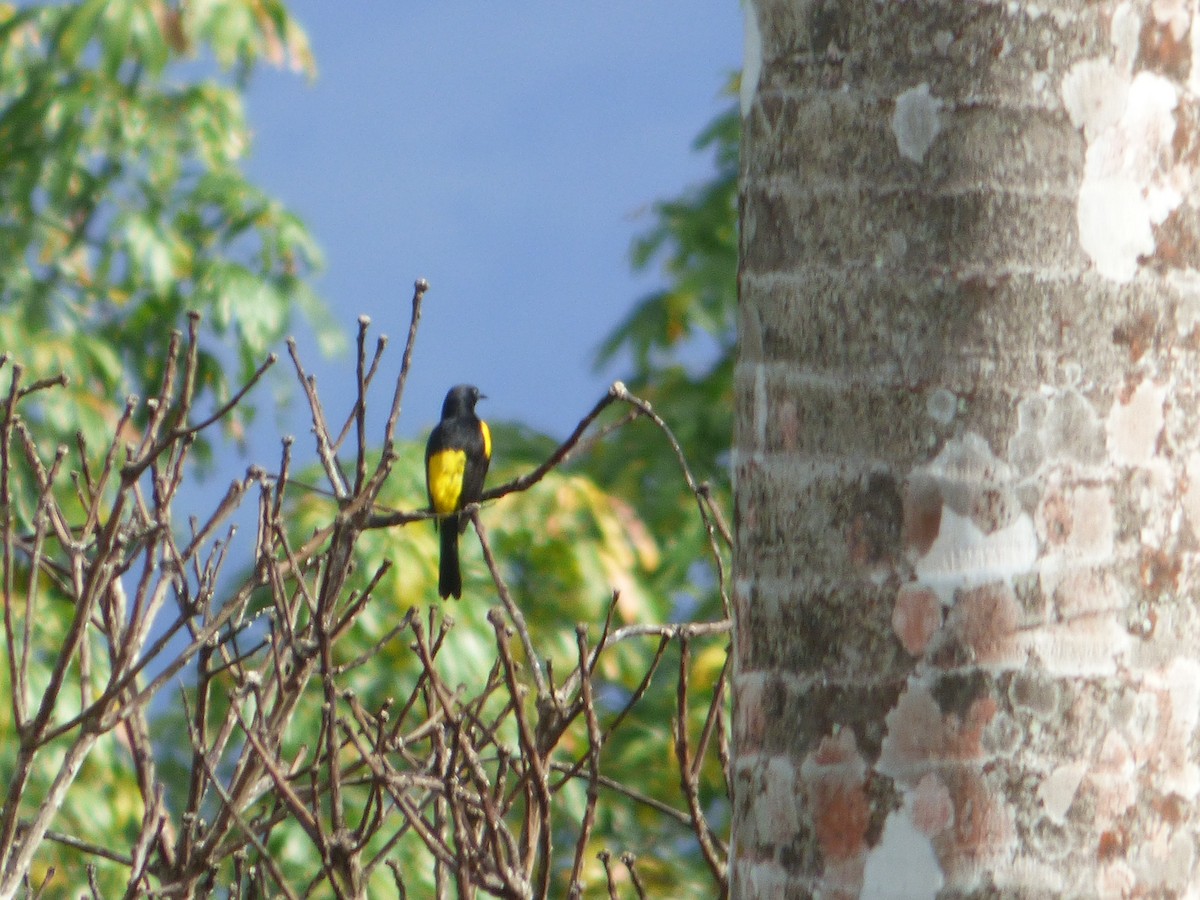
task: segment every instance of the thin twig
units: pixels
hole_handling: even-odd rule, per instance
[[[276,355],[271,353],[245,383],[228,401],[221,405],[208,417],[193,425],[176,427],[142,455],[126,464],[121,471],[122,478],[127,482],[132,482],[174,442],[188,436],[197,434],[223,418],[240,404],[245,397],[277,361]]]
[[[424,297],[429,288],[429,283],[423,278],[418,278],[414,283],[414,289],[412,297],[409,329],[388,417],[385,427],[382,455],[386,461],[393,453],[395,429],[399,419],[404,391],[412,360]]]
[[[313,423],[313,431],[317,439],[317,453],[335,497],[340,501],[344,501],[350,492],[333,449],[321,402],[316,390],[315,377],[306,373],[300,360],[295,340],[288,338],[287,347],[298,377],[307,398]]]
[[[273,856],[263,843],[250,824],[246,822],[235,806],[234,802],[209,764],[207,758],[201,753],[200,760],[205,767],[208,781],[214,788],[226,809],[241,831],[259,852],[261,860],[278,886],[290,900],[299,900],[298,896],[293,892]],[[193,746],[197,746],[195,742],[196,736],[192,734]]]
[[[717,570],[719,592],[722,599],[725,616],[731,616],[731,602],[728,594],[724,561],[716,536],[716,529],[704,498],[704,492],[692,473],[681,445],[668,425],[652,408],[649,403],[631,394],[622,382],[615,382],[610,390],[615,397],[637,409],[658,427],[666,437],[676,458],[689,489],[695,498],[708,539],[712,557]]]
[[[585,626],[579,625],[576,629],[579,670],[581,674],[581,697],[587,724],[589,777],[585,810],[577,840],[569,888],[569,897],[581,897],[583,886],[581,880],[585,850],[595,823],[600,774],[599,761],[602,737],[595,709],[590,670],[588,664],[587,632]]]
[[[689,809],[693,830],[700,844],[702,854],[724,896],[728,889],[724,862],[710,837],[710,830],[700,805],[698,779],[693,772],[688,721],[688,701],[690,654],[690,639],[681,636],[679,671],[677,683],[677,701],[675,739],[676,757],[679,769],[680,785]]]
[[[528,818],[528,825],[525,872],[527,876],[534,874],[534,861],[540,876],[539,897],[547,897],[551,865],[552,838],[551,807],[547,765],[543,749],[536,740],[534,730],[521,703],[516,701],[513,708],[524,761],[530,772],[531,785],[528,789],[527,806],[537,814]],[[512,657],[507,629],[496,609],[489,611],[488,618],[493,627],[502,661],[510,695],[516,700],[521,693],[517,680],[515,662]],[[537,856],[533,852],[536,841]]]
[[[538,482],[553,469],[567,460],[587,429],[607,407],[621,398],[615,384],[579,422],[573,431],[544,462],[530,472],[509,482],[484,491],[479,502],[487,502],[514,492],[524,491]]]
[[[46,839],[85,853],[103,858],[127,867],[132,867],[133,863],[131,857],[111,848],[85,841],[75,836],[48,829],[45,834]]]
[[[477,506],[469,508],[469,514],[478,536],[486,563],[500,598],[521,640],[528,663],[532,671],[539,698],[549,697],[550,692],[526,622],[523,614],[513,599],[501,574],[487,538],[487,533],[480,519]]]
[[[354,488],[357,493],[362,490],[366,477],[366,404],[367,388],[366,337],[370,322],[370,317],[363,315],[358,320],[357,352],[356,357],[357,398],[352,412],[356,431],[356,452]]]

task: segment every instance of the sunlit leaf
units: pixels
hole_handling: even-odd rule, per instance
[[[69,11],[67,15],[62,19],[60,28],[56,36],[56,51],[65,66],[72,66],[78,63],[85,47],[94,38],[97,24],[107,5],[107,0],[85,0]]]
[[[161,235],[161,225],[142,216],[133,216],[125,223],[125,231],[132,257],[139,269],[139,274],[155,292],[164,292],[173,279],[171,248]]]

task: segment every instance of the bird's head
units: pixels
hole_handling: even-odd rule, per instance
[[[459,415],[473,413],[477,401],[486,398],[475,385],[461,384],[451,388],[447,394],[443,404],[442,419],[450,418]]]

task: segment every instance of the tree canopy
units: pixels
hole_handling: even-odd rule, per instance
[[[225,0],[177,5],[160,0],[83,0],[54,5],[0,5],[0,142],[6,158],[0,184],[0,343],[32,380],[69,372],[71,385],[42,399],[45,425],[62,439],[72,439],[78,428],[99,447],[130,391],[146,396],[156,388],[162,373],[159,336],[182,324],[185,312],[200,311],[212,348],[201,354],[196,375],[199,396],[220,402],[230,395],[230,380],[245,379],[286,334],[297,310],[318,320],[326,315],[308,280],[322,255],[302,221],[246,178],[240,167],[251,141],[241,91],[256,67],[265,64],[316,74],[306,35],[279,0]],[[253,407],[245,403],[228,421],[236,434]]]

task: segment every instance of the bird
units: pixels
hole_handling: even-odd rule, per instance
[[[437,516],[435,524],[440,534],[440,550],[438,591],[441,598],[461,598],[462,588],[458,541],[460,533],[466,529],[466,519],[458,513],[465,506],[479,500],[491,458],[492,442],[489,426],[475,414],[476,403],[485,397],[475,385],[459,384],[449,390],[444,400],[440,420],[429,436],[425,454],[425,469],[430,508]]]

